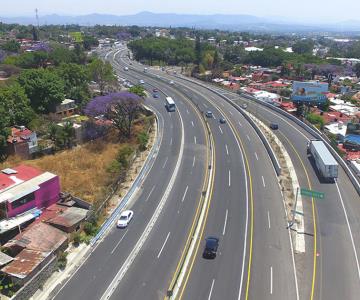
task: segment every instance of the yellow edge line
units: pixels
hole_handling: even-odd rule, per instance
[[[200,209],[202,201],[201,200],[202,195],[200,197],[199,204],[198,204],[194,219],[191,228],[190,228],[187,240],[183,249],[181,257],[178,263],[170,284],[169,287],[172,287],[176,278],[176,274],[178,273],[181,263],[183,260],[186,253],[185,248],[186,250],[187,246],[191,239],[193,230],[196,223],[197,217],[199,214]],[[202,117],[193,104],[190,100],[186,100],[190,104],[197,115],[198,115],[204,130],[206,142],[206,145],[208,145],[208,134],[206,126]],[[207,177],[208,177],[209,154],[209,151],[207,151],[205,169],[205,174],[201,192],[202,191],[203,191],[205,187]],[[168,299],[167,295],[166,294],[163,300]],[[180,96],[185,99],[188,97]]]
[[[198,251],[200,243],[202,239],[206,223],[211,202],[213,193],[213,189],[214,185],[213,184],[213,180],[215,176],[216,170],[216,163],[214,163],[212,167],[213,167],[213,175],[211,181],[211,188],[209,196],[209,200],[206,209],[206,211],[203,224],[201,224],[201,231],[200,236],[197,242],[195,252],[192,258],[189,270],[185,279],[185,281],[181,289],[179,300],[182,299],[183,295],[184,292],[188,282],[188,280],[190,276]],[[216,149],[214,141],[212,136],[211,134],[211,138],[214,152],[214,160],[216,160]]]
[[[316,279],[316,275],[317,255],[316,257],[317,249],[317,228],[316,221],[315,206],[315,202],[313,196],[312,199],[312,212],[313,220],[314,240],[314,245],[313,262],[314,260],[313,267],[312,286],[311,291],[310,300],[313,300],[314,296],[315,284]],[[309,189],[312,189],[311,181],[308,175],[308,173],[304,164],[298,152],[295,147],[284,134],[280,132],[284,137],[293,149],[297,156],[305,172],[307,179],[309,187]]]

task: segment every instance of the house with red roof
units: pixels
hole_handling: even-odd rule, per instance
[[[24,126],[15,126],[11,128],[11,133],[7,140],[7,153],[10,155],[17,155],[25,159],[30,158],[31,154],[35,153],[38,149],[38,142],[36,133],[28,129]]]
[[[43,172],[36,168],[24,165],[20,165],[16,167],[1,170],[0,175],[0,233],[11,229],[14,225],[11,219],[32,210],[40,210],[49,206],[55,203],[59,200],[60,190],[60,183],[58,175],[48,172]]]

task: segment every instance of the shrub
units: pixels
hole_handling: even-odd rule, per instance
[[[64,270],[66,266],[67,262],[67,253],[65,252],[61,252],[58,257],[58,259],[57,266],[59,270]]]
[[[137,138],[139,145],[139,150],[142,151],[146,150],[146,148],[149,138],[148,134],[144,131],[138,134]]]
[[[94,236],[96,233],[98,228],[97,228],[96,224],[89,222],[85,222],[84,227],[84,231],[86,234],[86,235],[90,236]]]
[[[133,148],[129,146],[124,146],[126,147],[121,148],[118,153],[117,157],[117,161],[120,163],[121,167],[127,169],[129,165],[129,158],[132,154],[134,151],[134,149]]]
[[[75,232],[73,238],[73,243],[76,247],[77,246],[80,244],[81,240],[81,236],[79,232]]]
[[[309,113],[308,115],[307,113],[306,119],[311,123],[315,125],[318,125],[322,128],[324,125],[324,121],[323,117],[322,117],[319,115],[313,113]]]

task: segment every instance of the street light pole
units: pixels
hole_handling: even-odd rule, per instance
[[[297,187],[296,193],[295,202],[293,210],[292,219],[290,223],[289,224],[288,228],[290,228],[294,225],[295,221],[296,210],[297,208],[298,195],[299,191],[299,187]]]

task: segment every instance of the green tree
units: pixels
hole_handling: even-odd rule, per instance
[[[3,49],[3,50],[15,53],[18,53],[20,49],[20,44],[15,40],[11,40],[7,42],[0,47]]]
[[[10,134],[10,129],[8,128],[9,124],[8,111],[6,110],[1,106],[0,107],[0,154],[0,161],[4,161],[6,158],[7,139]]]
[[[35,114],[33,110],[30,105],[30,101],[26,95],[24,89],[16,82],[11,85],[6,86],[0,90],[0,105],[4,110],[8,112],[8,122],[10,126],[17,125],[25,125],[27,126],[32,119],[35,118]]]
[[[143,98],[147,97],[146,96],[146,93],[144,87],[141,85],[135,85],[133,86],[128,89],[129,92],[137,95]]]
[[[91,47],[97,47],[99,44],[99,42],[95,37],[86,35],[83,38],[83,45],[85,50],[91,50]]]
[[[300,54],[312,54],[312,53],[314,46],[314,42],[311,40],[307,39],[305,40],[301,40],[296,42],[292,47],[292,49],[295,53]]]
[[[31,105],[34,110],[39,113],[45,113],[54,112],[56,105],[60,104],[64,99],[64,83],[58,75],[46,69],[38,69],[26,70],[19,76],[18,81],[24,89],[27,96],[30,100]]]
[[[113,68],[109,62],[103,62],[103,61],[99,59],[94,59],[88,66],[88,70],[91,81],[92,80],[98,83],[101,95],[102,94],[103,95],[106,88],[110,85],[116,82],[116,78],[114,74]]]
[[[56,67],[56,72],[59,76],[64,81],[65,93],[66,97],[76,100],[78,104],[83,105],[90,99],[90,92],[88,87],[89,79],[87,71],[85,67],[81,65],[72,63],[62,63],[57,69]]]
[[[198,66],[201,62],[201,56],[202,58],[201,52],[201,48],[200,35],[198,35],[196,36],[195,45],[195,53],[196,63]]]

